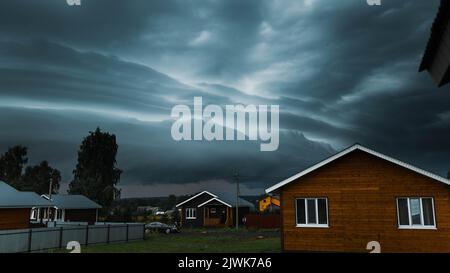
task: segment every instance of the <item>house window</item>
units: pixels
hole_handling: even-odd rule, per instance
[[[327,198],[300,198],[296,200],[296,223],[297,227],[328,227],[328,203]]]
[[[196,208],[187,208],[186,211],[186,219],[196,219]]]
[[[433,198],[429,197],[413,197],[409,198],[405,197],[403,198],[397,198],[397,202],[398,222],[399,228],[410,228],[414,229],[429,228],[436,228],[435,220],[434,203]]]

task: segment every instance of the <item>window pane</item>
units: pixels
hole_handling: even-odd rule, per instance
[[[196,218],[196,209],[194,208],[190,208],[186,209],[186,218]]]
[[[410,209],[411,215],[412,225],[421,225],[421,215],[420,200],[417,198],[411,198],[410,201]]]
[[[398,207],[399,221],[399,225],[409,225],[409,221],[408,208],[407,199],[405,198],[402,198],[398,199]]]
[[[308,224],[317,224],[316,213],[316,200],[314,199],[307,199],[307,204],[308,220]]]
[[[306,224],[305,206],[305,199],[297,199],[297,224]]]
[[[424,225],[434,225],[434,221],[433,208],[432,198],[422,198],[423,214],[424,221]]]
[[[318,223],[321,224],[327,224],[327,203],[326,199],[318,199]]]

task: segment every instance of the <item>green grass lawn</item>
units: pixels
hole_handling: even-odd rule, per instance
[[[280,252],[280,237],[278,232],[274,231],[251,231],[247,230],[237,231],[220,229],[218,230],[188,230],[178,234],[148,234],[146,240],[142,241],[126,243],[120,243],[105,245],[101,245],[82,247],[82,253],[228,253],[263,253]]]

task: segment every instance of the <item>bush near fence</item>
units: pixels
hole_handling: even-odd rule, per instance
[[[279,214],[249,214],[245,215],[246,220],[245,224],[247,228],[268,229],[282,228],[281,227],[281,215]]]
[[[87,225],[83,223],[56,223],[56,227],[46,228],[27,229],[0,231],[0,253],[35,252],[43,251],[52,249],[65,248],[68,242],[72,241],[76,241],[85,246],[89,245],[119,242],[126,242],[130,241],[143,240],[145,236],[145,227],[143,224],[131,223],[107,223],[92,225]]]

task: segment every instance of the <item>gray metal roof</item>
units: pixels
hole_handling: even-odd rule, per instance
[[[56,207],[59,209],[96,209],[101,208],[101,206],[95,202],[86,197],[82,195],[68,195],[56,194],[51,196],[51,200],[52,206]],[[46,195],[45,198],[49,198]]]
[[[236,207],[236,195],[233,193],[217,193],[218,199],[219,199],[224,202],[225,202],[233,207]],[[239,207],[246,207],[253,208],[256,206],[243,198],[239,198]]]
[[[33,192],[21,192],[10,186],[6,183],[0,180],[0,208],[22,208],[43,207],[47,207],[52,205],[49,201],[42,198],[37,194]]]

